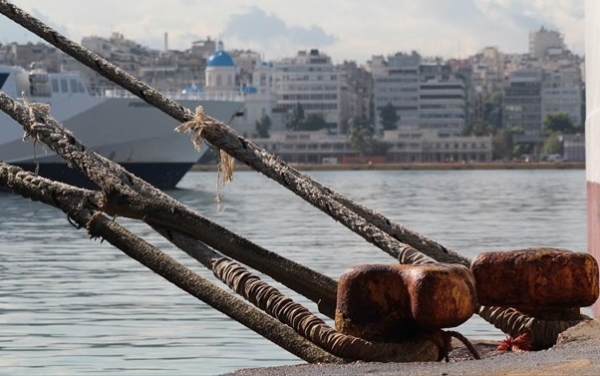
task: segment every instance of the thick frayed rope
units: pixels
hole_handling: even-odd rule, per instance
[[[201,148],[203,140],[203,132],[212,122],[210,118],[204,113],[202,106],[196,107],[193,119],[182,124],[175,128],[175,132],[183,133],[190,132],[192,143],[198,152]],[[219,205],[223,202],[219,191],[220,187],[224,186],[233,180],[233,169],[235,161],[233,157],[223,150],[219,150],[219,159],[216,190],[217,188],[217,204]]]
[[[49,116],[50,112],[50,107],[48,104],[40,103],[30,103],[27,98],[25,92],[21,92],[22,99],[23,105],[27,110],[31,119],[35,119],[36,117],[34,111],[38,111],[45,116]],[[37,155],[35,147],[36,140],[34,139],[33,153],[35,166],[34,174],[38,175],[39,171],[39,162],[37,159]],[[26,130],[25,130],[23,138],[24,142],[28,140],[32,135]]]

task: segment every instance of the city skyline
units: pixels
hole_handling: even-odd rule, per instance
[[[322,3],[312,0],[282,3],[271,0],[242,1],[224,0],[218,6],[190,0],[170,1],[166,12],[166,1],[148,0],[141,2],[121,2],[110,0],[101,3],[89,2],[83,7],[74,0],[61,0],[41,2],[33,0],[16,0],[11,1],[79,43],[85,35],[107,36],[112,32],[122,33],[128,38],[155,49],[165,49],[164,33],[168,31],[169,49],[188,49],[193,41],[210,37],[223,39],[227,48],[252,49],[261,53],[268,61],[294,55],[300,49],[319,48],[332,57],[333,61],[354,60],[363,63],[374,55],[386,55],[401,51],[417,50],[424,55],[465,58],[488,46],[495,46],[507,53],[525,53],[528,49],[529,32],[544,27],[557,30],[564,34],[568,48],[579,54],[583,54],[583,4],[576,0],[533,0],[526,3],[514,0],[424,0],[417,2],[405,0],[390,1],[386,0],[368,4],[354,0],[330,1],[326,12],[314,12],[322,8]],[[38,42],[39,38],[4,17],[0,27],[1,42]],[[306,18],[296,15],[311,12]]]

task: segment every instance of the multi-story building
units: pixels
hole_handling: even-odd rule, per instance
[[[209,36],[203,40],[197,40],[192,42],[192,46],[189,51],[191,55],[198,56],[207,59],[213,54],[217,47],[216,41]]]
[[[504,128],[509,129],[516,127],[522,127],[526,134],[538,134],[542,129],[542,88],[543,69],[522,69],[511,72],[503,99],[503,122]]]
[[[331,134],[324,130],[319,131],[296,131],[292,132],[286,131],[272,133],[270,138],[266,139],[259,139],[253,140],[256,144],[277,155],[285,161],[291,163],[323,163],[329,160],[340,160],[342,157],[358,155],[358,152],[352,148],[346,136]]]
[[[492,136],[486,136],[477,137],[473,136],[441,136],[438,131],[416,128],[406,128],[397,130],[385,131],[383,141],[389,145],[387,156],[387,162],[488,162],[492,160]]]
[[[385,59],[381,56],[373,57],[371,64],[374,86],[373,90],[376,121],[375,122],[377,132],[381,134],[382,128],[380,113],[383,107],[389,104],[393,105],[399,118],[396,125],[400,128],[411,127],[420,127],[426,129],[432,129],[447,135],[459,133],[465,124],[467,104],[467,88],[465,84],[465,80],[453,72],[452,67],[438,59],[429,60],[423,59],[416,51],[410,54],[398,53]]]
[[[465,124],[467,97],[467,90],[464,79],[458,77],[453,73],[450,65],[441,63],[438,59],[428,62],[424,61],[420,66],[419,99],[419,120],[418,124],[419,128],[435,130],[442,135],[452,135],[460,133]]]
[[[115,32],[108,38],[104,38],[96,36],[91,36],[83,37],[81,44],[92,51],[128,72],[135,75],[139,74],[139,67],[150,63],[159,56],[159,51],[145,47],[134,41],[125,38],[123,34]]]
[[[385,157],[386,162],[404,163],[417,162],[487,162],[492,160],[492,141],[491,136],[480,137],[440,136],[437,131],[406,127],[401,129],[385,131],[381,140],[388,145],[388,151]],[[358,156],[359,152],[353,148],[348,138],[342,135],[332,135],[323,130],[308,132],[273,132],[269,139],[261,139],[253,140],[256,144],[277,155],[287,162],[296,163],[325,163],[333,160],[338,161]]]
[[[252,80],[254,71],[260,64],[262,60],[260,54],[257,52],[249,50],[235,50],[231,51],[231,55],[235,63],[236,69],[236,80],[239,85],[246,84],[253,84]]]
[[[472,86],[475,91],[483,94],[496,92],[503,89],[504,79],[504,59],[502,53],[495,47],[485,47],[482,51],[470,58],[472,69]]]
[[[275,90],[277,94],[277,105],[285,110],[289,111],[298,104],[302,106],[306,115],[314,114],[322,117],[328,125],[330,132],[339,133],[341,126],[341,76],[332,63],[331,58],[316,49],[308,51],[299,51],[297,56],[274,62],[275,71],[274,76]]]
[[[373,124],[373,83],[371,73],[353,61],[345,61],[336,67],[342,76],[341,90],[342,122],[342,133],[346,133],[348,127],[354,119],[366,119],[368,123]]]
[[[563,160],[573,162],[585,162],[585,134],[574,134],[572,135],[563,135]]]
[[[171,50],[167,48],[149,63],[143,65],[140,69],[140,78],[160,91],[187,90],[197,90],[206,86],[205,73],[208,58],[217,50],[217,42],[209,37],[204,40],[197,40],[193,42],[190,48],[182,51],[178,50]],[[167,47],[167,41],[164,46]]]
[[[151,66],[160,55],[160,51],[147,48],[132,40],[125,38],[123,34],[114,32],[109,38],[94,36],[87,36],[82,38],[81,44],[85,47],[111,62],[127,72],[137,77],[141,76],[141,66]],[[101,91],[108,88],[115,88],[114,84],[97,73],[90,70],[83,70],[92,91]]]
[[[380,112],[386,105],[391,104],[393,105],[399,118],[397,125],[399,127],[409,127],[419,125],[419,69],[421,62],[421,56],[414,51],[409,54],[399,52],[392,56],[388,56],[387,60],[381,55],[373,57],[370,63],[370,68],[373,78],[374,117],[375,129],[380,133],[383,128],[381,123]]]
[[[583,125],[582,112],[583,99],[582,92],[582,84],[580,80],[581,75],[577,66],[557,68],[556,70],[545,71],[542,84],[541,103],[542,121],[546,115],[558,113],[567,113],[577,127]]]
[[[541,26],[540,30],[531,32],[529,38],[529,53],[530,57],[540,60],[543,60],[552,55],[563,54],[566,49],[563,36],[557,31],[549,30]]]
[[[243,83],[242,88],[245,99],[245,109],[243,118],[236,120],[236,128],[241,134],[252,135],[256,133],[256,122],[261,121],[264,116],[270,117],[271,123],[271,127],[270,132],[284,131],[288,115],[285,112],[277,111],[276,104],[277,97],[274,88],[274,83],[273,76],[275,71],[273,65],[267,62],[259,62],[252,73],[251,80],[252,84]]]
[[[26,44],[10,43],[3,47],[3,55],[0,61],[3,64],[20,66],[28,69],[32,63],[43,66],[43,68],[50,72],[60,72],[66,64],[76,60],[58,50],[52,46],[41,42],[34,44],[30,42]]]

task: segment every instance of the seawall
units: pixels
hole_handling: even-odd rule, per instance
[[[298,170],[307,171],[332,171],[355,170],[490,170],[519,169],[529,170],[540,169],[585,169],[585,162],[489,162],[485,163],[383,163],[361,164],[289,164]],[[217,171],[217,164],[197,164],[192,167],[192,171]],[[239,171],[250,170],[248,166],[236,162],[235,170]]]

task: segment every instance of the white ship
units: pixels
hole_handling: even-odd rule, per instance
[[[209,148],[204,147],[199,152],[195,150],[188,135],[177,133],[173,129],[179,124],[174,119],[139,99],[122,91],[108,91],[99,96],[91,95],[78,73],[50,73],[0,65],[0,90],[17,100],[23,92],[29,101],[49,104],[51,115],[68,129],[87,147],[120,164],[129,171],[157,187],[163,189],[173,188]],[[0,160],[33,171],[38,166],[38,173],[42,176],[80,186],[94,186],[83,174],[67,165],[61,158],[41,145],[30,140],[23,143],[23,129],[11,118],[0,110]],[[242,110],[244,104],[242,95],[238,93],[219,94],[195,93],[184,94],[180,92],[170,98],[179,102],[182,106],[193,110],[200,105],[208,115],[227,123]]]

